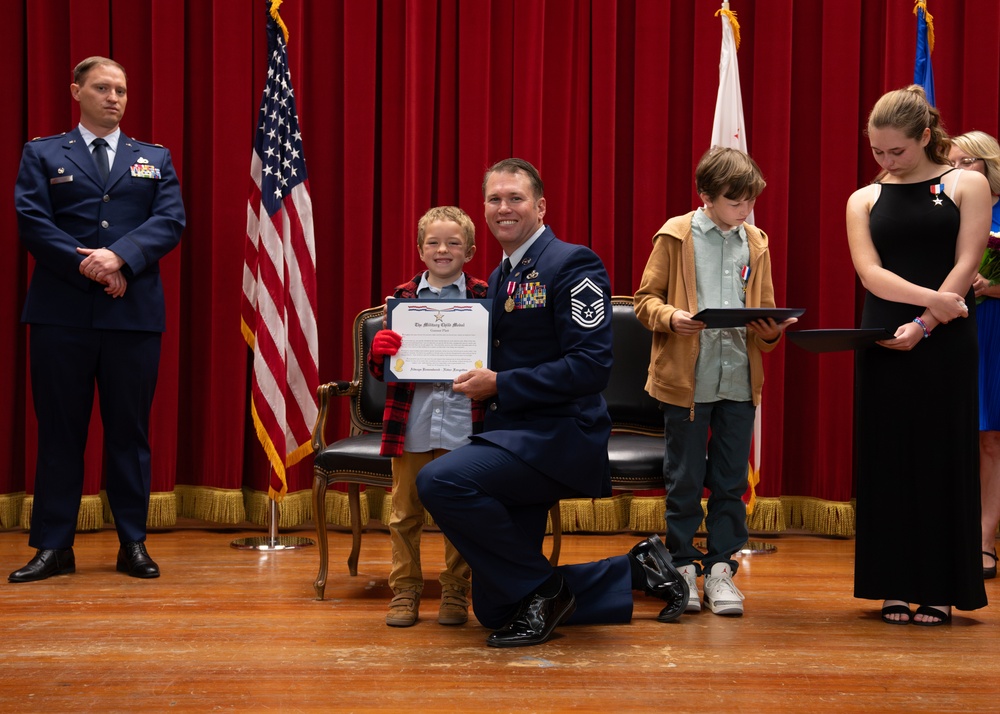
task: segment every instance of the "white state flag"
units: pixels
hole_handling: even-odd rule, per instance
[[[722,7],[716,14],[722,18],[722,38],[719,71],[719,85],[710,146],[737,149],[747,153],[747,135],[744,118],[737,54],[738,45],[734,27],[738,30],[735,14],[730,12],[728,2],[723,2]],[[761,409],[758,404],[755,416],[752,462],[749,472],[750,497],[747,506],[748,513],[752,513],[756,501],[755,486],[759,481],[761,433]],[[746,223],[755,225],[753,211],[747,216]]]
[[[722,24],[722,38],[720,62],[719,86],[711,139],[711,146],[739,149],[747,153],[747,144],[737,54],[737,48],[732,25],[726,13],[720,13]]]

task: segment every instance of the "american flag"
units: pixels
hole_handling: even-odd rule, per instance
[[[311,430],[317,414],[318,358],[315,252],[312,207],[286,48],[287,31],[277,11],[282,0],[271,0],[267,25],[269,60],[267,79],[260,107],[254,150],[251,162],[251,186],[248,204],[242,310],[242,331],[253,353],[251,408],[254,427],[273,469],[268,496],[280,503],[288,489],[286,470],[311,452]]]

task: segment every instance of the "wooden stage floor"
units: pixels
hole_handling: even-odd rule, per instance
[[[312,587],[319,559],[316,546],[270,553],[232,549],[234,538],[265,535],[258,530],[182,528],[151,533],[147,546],[164,574],[157,580],[137,580],[114,572],[117,539],[113,531],[80,534],[76,542],[77,573],[31,584],[8,584],[5,576],[31,557],[23,531],[0,531],[0,663],[0,712],[174,712],[229,711],[329,712],[412,711],[462,712],[551,711],[616,712],[973,712],[1000,711],[996,680],[1000,656],[998,607],[957,614],[949,627],[888,626],[879,621],[877,603],[852,599],[853,540],[782,534],[762,539],[778,548],[774,553],[742,556],[737,582],[747,596],[745,617],[732,619],[701,612],[667,625],[655,622],[659,602],[639,595],[631,625],[562,627],[550,642],[538,647],[502,650],[484,646],[488,631],[474,622],[458,628],[437,625],[437,572],[443,561],[441,535],[427,532],[423,548],[427,583],[421,621],[413,628],[385,627],[389,546],[385,531],[366,533],[357,578],[346,573],[349,533],[331,532],[331,572],[325,601],[316,601]],[[638,535],[565,535],[562,562],[580,562],[627,551]],[[986,582],[990,599],[1000,598],[1000,580]],[[295,529],[282,534],[311,537],[309,529]]]

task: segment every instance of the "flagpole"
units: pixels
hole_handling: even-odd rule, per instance
[[[314,541],[310,538],[278,535],[278,525],[279,517],[277,503],[274,498],[269,498],[269,504],[268,535],[236,539],[231,542],[231,547],[240,550],[275,551],[294,549],[314,545]]]
[[[311,431],[307,426],[317,419],[318,338],[315,251],[312,204],[287,53],[288,29],[278,12],[283,0],[270,0],[267,4],[268,72],[259,110],[250,168],[251,185],[247,214],[247,239],[245,243],[242,312],[242,331],[253,356],[250,372],[250,411],[253,427],[270,463],[268,478],[269,516],[268,536],[240,539],[231,543],[234,548],[271,551],[313,545],[312,539],[278,536],[278,505],[288,491],[287,469],[311,454]]]
[[[730,12],[730,1],[722,0],[721,7],[715,14],[721,16],[723,37],[720,55],[720,70],[719,87],[713,124],[711,145],[737,149],[747,152],[748,146],[742,104],[742,97],[739,79],[737,52],[740,44],[739,27],[734,13]],[[750,499],[747,505],[748,517],[756,502],[755,484],[759,479],[762,411],[759,404],[755,411],[753,442],[753,463],[748,463]],[[775,545],[761,541],[750,540],[736,555],[772,553],[777,550]],[[745,222],[756,225],[752,210]]]

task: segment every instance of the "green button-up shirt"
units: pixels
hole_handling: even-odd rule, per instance
[[[739,308],[745,306],[744,280],[740,277],[742,269],[749,264],[749,247],[743,226],[724,232],[708,217],[703,208],[699,208],[692,219],[698,306],[700,310],[708,308]],[[746,327],[745,328],[705,329],[700,334],[700,350],[696,366],[694,399],[695,403],[725,400],[748,401],[752,399],[747,343]]]

